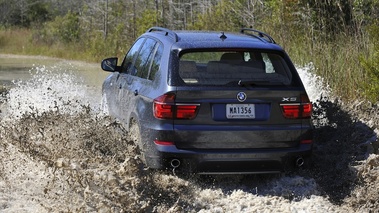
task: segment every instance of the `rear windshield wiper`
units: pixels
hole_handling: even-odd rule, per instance
[[[268,81],[253,81],[251,80],[247,81],[239,80],[237,84],[240,86],[256,86],[260,84],[268,84],[272,82]]]

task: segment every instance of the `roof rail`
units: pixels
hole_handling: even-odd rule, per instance
[[[165,36],[166,36],[170,35],[175,41],[176,43],[178,40],[178,35],[174,32],[166,28],[158,27],[152,27],[146,31],[146,33],[151,32],[158,31],[165,32]]]
[[[269,35],[260,31],[250,28],[243,28],[239,31],[242,33],[248,35],[253,36],[260,39],[264,39],[266,41],[271,43],[276,44],[275,40]],[[245,33],[245,31],[247,31],[255,33],[255,34],[249,33]],[[255,35],[256,33],[258,35]]]

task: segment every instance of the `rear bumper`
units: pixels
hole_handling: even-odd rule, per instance
[[[214,150],[183,150],[177,149],[175,145],[158,145],[154,144],[158,155],[154,156],[146,156],[150,167],[157,168],[172,168],[170,162],[175,159],[180,161],[180,165],[175,169],[185,172],[192,172],[202,174],[248,174],[271,173],[278,173],[294,169],[296,166],[296,160],[300,158],[305,159],[311,155],[312,144],[302,144],[294,148],[272,149],[268,149]]]
[[[313,130],[310,125],[274,126],[267,126],[265,129],[260,126],[242,126],[223,129],[219,126],[179,126],[184,128],[177,129],[173,130],[173,126],[168,123],[163,123],[145,122],[146,126],[141,126],[142,139],[145,143],[146,148],[145,153],[146,162],[148,167],[158,169],[173,168],[171,164],[171,160],[180,161],[180,166],[174,169],[186,172],[205,174],[244,174],[277,173],[292,170],[296,167],[295,163],[298,158],[302,158],[305,160],[311,155],[312,149],[312,143],[306,144],[298,144],[302,141],[311,141]],[[171,142],[177,145],[160,145],[153,142],[155,140]],[[186,144],[180,141],[209,141],[204,143],[195,142]],[[257,147],[247,148],[249,143]]]

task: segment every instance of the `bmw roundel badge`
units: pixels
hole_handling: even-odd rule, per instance
[[[239,92],[237,95],[237,99],[239,102],[243,102],[247,99],[247,95],[243,92]]]

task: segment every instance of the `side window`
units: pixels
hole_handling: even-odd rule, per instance
[[[157,45],[155,55],[153,60],[152,63],[150,71],[148,78],[150,80],[154,80],[155,76],[158,71],[160,67],[161,60],[163,52],[163,47],[158,42]]]
[[[131,66],[134,64],[134,61],[138,52],[141,47],[141,46],[145,40],[144,38],[141,38],[137,40],[126,55],[123,62],[121,66],[122,66],[121,72],[125,73],[134,74],[135,74],[136,71],[135,66]]]
[[[141,78],[143,78],[147,79],[149,73],[150,65],[154,55],[155,51],[155,46],[157,42],[155,40],[151,39],[147,39],[145,43],[144,43],[136,60],[135,65],[136,69],[138,70],[136,75]]]

